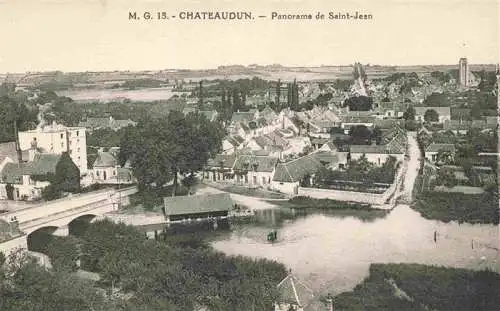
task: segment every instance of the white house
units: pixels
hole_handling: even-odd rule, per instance
[[[424,122],[424,118],[425,114],[428,110],[433,110],[437,112],[438,116],[438,121],[439,123],[443,123],[448,120],[451,120],[451,114],[450,107],[415,107],[415,118],[417,121]]]
[[[81,175],[87,174],[87,154],[86,135],[84,127],[68,127],[54,123],[49,126],[40,126],[33,130],[19,132],[19,139],[21,150],[27,150],[31,148],[32,142],[36,142],[38,148],[39,148],[45,153],[56,154],[60,155],[64,152],[68,152],[74,163],[76,164],[80,171]]]
[[[438,160],[437,156],[439,152],[449,152],[452,157],[454,157],[456,150],[454,145],[452,144],[446,144],[432,143],[426,148],[425,153],[425,158],[433,163],[434,163]]]
[[[110,152],[99,152],[97,157],[93,164],[92,170],[90,174],[94,183],[115,184],[129,184],[134,182],[134,178],[131,169],[127,167],[121,167],[116,159],[116,155]]]
[[[235,183],[242,184],[253,188],[256,187],[270,187],[275,169],[278,162],[278,158],[269,156],[258,156],[253,154],[251,155],[242,155],[238,156],[234,164],[233,168],[235,176]]]

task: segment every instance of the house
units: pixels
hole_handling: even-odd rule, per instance
[[[253,154],[246,154],[242,155],[239,155],[236,160],[233,167],[236,183],[245,185],[251,187],[266,187],[270,186],[274,174],[275,168],[278,162],[278,158],[271,156],[260,156]]]
[[[222,143],[222,149],[224,154],[228,154],[228,155],[233,153],[237,150],[242,148],[243,146],[244,140],[245,142],[244,138],[238,135],[234,135],[232,136],[226,136]]]
[[[281,281],[277,286],[279,293],[280,293],[279,298],[274,305],[274,311],[288,311],[292,310],[297,311],[305,311],[308,306],[312,303],[314,298],[313,291],[294,276],[291,273]]]
[[[7,142],[5,143],[0,143],[0,171],[2,170],[3,166],[4,165],[9,162],[15,163],[19,162],[18,155],[16,148],[16,143],[14,142]],[[21,151],[21,162],[27,162],[29,157],[29,150],[25,150]]]
[[[415,107],[415,119],[416,121],[425,122],[424,118],[425,114],[428,110],[433,110],[437,112],[438,116],[438,123],[443,123],[447,120],[451,120],[451,114],[450,107]]]
[[[350,151],[350,160],[358,160],[364,156],[370,162],[377,165],[383,165],[389,157],[393,156],[399,161],[403,161],[406,150],[407,142],[407,138],[405,132],[400,127],[396,127],[388,131],[383,132],[379,144],[363,145],[351,145],[349,149]]]
[[[247,144],[247,147],[254,151],[260,150],[264,150],[268,151],[275,156],[281,158],[286,152],[290,145],[288,140],[284,139],[282,134],[278,131],[274,131],[262,136],[255,137],[249,140]]]
[[[449,144],[431,143],[425,150],[425,158],[433,163],[435,163],[439,160],[437,156],[439,152],[449,153],[450,159],[451,160],[453,160],[456,150],[454,145],[453,144]]]
[[[334,169],[338,168],[343,163],[339,163],[339,159],[336,153],[328,151],[317,151],[285,163],[281,163],[276,166],[276,169],[272,179],[272,187],[274,190],[290,194],[297,194],[300,183],[304,178],[311,178],[313,174],[317,172],[322,167],[328,167]]]
[[[72,192],[79,189],[80,185],[80,173],[78,168],[67,153],[63,153],[60,155],[39,153],[34,148],[30,155],[29,161],[21,163],[6,162],[0,173],[0,199],[27,200],[36,200],[41,198],[42,190],[53,182],[57,182],[59,190]],[[10,191],[8,184],[12,187]],[[57,181],[53,179],[57,177]]]
[[[234,176],[234,172],[233,169],[237,156],[233,154],[229,155],[223,154],[218,154],[212,159],[208,160],[203,173],[203,178],[212,181],[216,181],[233,180]]]
[[[39,126],[33,130],[19,132],[19,139],[21,150],[26,150],[30,149],[33,142],[45,153],[56,154],[62,154],[63,152],[67,152],[79,169],[81,174],[84,175],[87,173],[87,149],[85,127],[67,127],[54,122],[50,125],[46,126]]]
[[[119,120],[115,119],[111,116],[108,118],[88,118],[84,121],[79,122],[79,127],[85,127],[87,130],[92,131],[99,129],[110,129],[114,131],[118,131],[119,129],[124,128],[130,126],[135,126],[137,123],[129,119],[125,120]]]
[[[199,113],[203,114],[209,121],[214,122],[217,118],[219,114],[218,113],[216,110],[210,110],[206,111],[199,111]]]
[[[352,115],[348,115],[346,116],[342,116],[342,122],[340,127],[343,129],[345,134],[349,133],[350,129],[356,126],[361,126],[361,125],[365,126],[369,128],[373,128],[374,126],[375,119],[373,116],[369,115],[358,115],[360,116]]]
[[[92,170],[90,173],[91,178],[94,183],[112,184],[130,184],[135,182],[134,177],[132,171],[129,167],[121,167],[118,163],[117,154],[113,152],[107,152],[99,151],[97,157],[92,166]]]
[[[227,217],[230,210],[232,209],[233,203],[230,197],[229,193],[220,193],[218,194],[196,195],[186,196],[164,197],[164,210],[167,223],[170,222],[199,219],[222,218]]]

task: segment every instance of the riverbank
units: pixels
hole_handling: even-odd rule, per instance
[[[475,271],[463,269],[448,268],[415,264],[371,264],[370,269],[370,275],[360,284],[356,286],[352,292],[343,293],[335,297],[334,301],[335,309],[342,310],[460,310],[497,310],[500,303],[500,274],[488,271]]]
[[[97,311],[112,310],[246,310],[250,307],[255,310],[269,310],[279,293],[276,286],[288,273],[283,264],[270,260],[228,255],[218,252],[196,235],[164,236],[159,240],[145,240],[143,234],[133,227],[122,224],[115,224],[108,220],[102,220],[90,224],[74,236],[62,237],[42,233],[37,244],[41,251],[48,254],[53,265],[54,273],[35,266],[19,263],[19,274],[25,277],[5,281],[4,285],[13,283],[15,291],[0,292],[0,310],[19,310],[18,306],[35,306],[42,310],[62,309],[80,311],[92,309]],[[84,280],[74,275],[79,265],[84,270],[100,275],[96,282]],[[0,280],[3,275],[0,261]],[[105,293],[119,293],[112,297]]]
[[[420,213],[424,218],[429,219],[437,220],[445,222],[456,221],[460,223],[483,224],[491,224],[498,225],[500,220],[498,194],[496,193],[472,194],[457,193],[435,192],[431,190],[427,190],[422,187],[423,177],[419,176],[415,185],[415,200],[411,207],[416,211]]]
[[[390,213],[390,209],[379,209],[368,204],[353,202],[338,201],[330,199],[320,199],[298,196],[300,197],[295,197],[289,200],[271,201],[269,202],[278,207],[300,211],[306,213],[310,212],[327,213],[325,214],[341,217],[354,217],[364,221],[372,221],[386,216]]]

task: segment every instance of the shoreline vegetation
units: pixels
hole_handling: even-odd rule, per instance
[[[481,271],[414,264],[371,264],[370,269],[370,275],[350,292],[341,293],[334,298],[335,309],[342,310],[433,310],[453,310],[457,311],[482,310],[497,310],[500,303],[500,274],[487,270]]]
[[[333,214],[340,217],[355,217],[360,219],[363,221],[370,221],[384,217],[390,213],[390,210],[387,210],[372,208],[370,204],[340,201],[329,199],[319,199],[303,196],[299,196],[285,201],[267,201],[281,208],[286,208],[301,211],[299,212],[315,211],[323,213]]]
[[[411,205],[411,208],[416,211],[423,217],[427,219],[445,222],[457,221],[458,223],[481,224],[490,224],[497,225],[500,223],[499,200],[497,192],[486,192],[482,194],[472,194],[456,193],[436,192],[425,188],[428,183],[420,173],[415,183],[413,193],[414,201]]]
[[[73,237],[54,237],[49,232],[36,240],[37,250],[49,254],[54,269],[48,270],[23,260],[15,259],[15,271],[10,271],[0,260],[0,311],[26,310],[124,310],[173,310],[177,311],[206,310],[268,310],[279,295],[276,286],[287,274],[284,264],[265,259],[253,259],[241,256],[229,256],[215,250],[197,235],[165,236],[160,240],[145,240],[143,234],[133,227],[104,220],[79,226],[72,231]],[[75,274],[79,269],[77,264],[79,258],[83,270],[99,274],[100,280],[93,282],[79,278]]]

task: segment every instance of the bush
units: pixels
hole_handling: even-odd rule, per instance
[[[56,186],[52,184],[49,184],[48,186],[42,189],[41,194],[43,200],[48,201],[54,200],[59,198],[62,196],[62,192],[59,190],[58,190]]]
[[[414,205],[413,208],[420,212],[424,218],[441,220],[446,222],[453,221],[472,223],[499,224],[498,201],[498,195],[495,193],[485,193],[480,195],[456,193],[448,193],[427,191],[417,195],[417,201]]]
[[[487,271],[477,271],[412,264],[371,264],[370,269],[370,275],[363,283],[356,286],[352,292],[343,293],[335,297],[335,306],[340,310],[444,310],[496,310],[500,300],[500,274]],[[399,299],[394,293],[395,289],[390,283],[391,279],[397,287],[410,296],[412,300]]]

